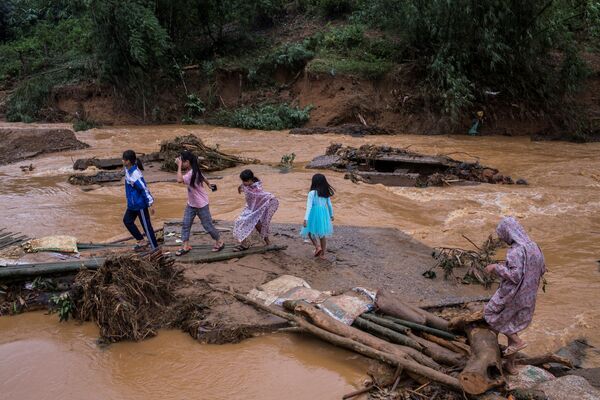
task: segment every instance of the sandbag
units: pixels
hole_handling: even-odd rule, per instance
[[[30,240],[22,245],[25,251],[30,253],[39,252],[50,252],[73,253],[77,253],[78,251],[76,238],[71,236],[56,235],[54,236],[49,236]]]

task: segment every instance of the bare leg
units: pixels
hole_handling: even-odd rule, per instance
[[[315,248],[313,254],[315,257],[319,256],[321,252],[321,248],[318,241],[316,237],[309,233],[308,236],[308,237],[312,243]]]
[[[190,250],[191,248],[191,247],[189,243],[189,239],[188,241],[184,241],[183,244],[182,248],[186,250]]]
[[[327,250],[326,238],[324,237],[322,238],[320,238],[320,242],[321,248],[322,249],[320,257],[321,259],[325,259],[325,254]]]
[[[518,370],[515,363],[516,355],[517,354],[513,354],[513,355],[506,357],[505,366],[506,371],[511,375],[514,375],[518,373]]]

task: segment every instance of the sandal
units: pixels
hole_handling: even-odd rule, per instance
[[[238,245],[233,248],[233,252],[239,252],[248,250],[251,247],[246,247],[242,245]]]
[[[212,248],[212,252],[219,252],[223,250],[225,246],[225,243],[222,243],[219,247],[215,246]]]
[[[514,345],[512,346],[507,347],[504,351],[503,355],[506,357],[513,355],[526,348],[527,347],[527,343],[522,343],[521,345],[517,346]]]
[[[149,247],[149,243],[144,243],[146,244],[136,244],[133,248],[134,251],[136,252],[140,252],[145,250]]]
[[[182,256],[190,252],[191,250],[191,248],[187,249],[183,248],[180,248],[180,249],[176,251],[175,255],[179,257],[180,256]]]
[[[322,249],[318,248],[320,249],[315,249],[315,251],[313,253],[314,257],[318,257],[322,255]]]

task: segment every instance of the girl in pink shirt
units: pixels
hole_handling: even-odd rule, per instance
[[[216,189],[216,185],[211,185],[201,172],[198,163],[198,158],[191,152],[186,150],[182,152],[180,157],[175,160],[178,166],[177,177],[178,182],[187,185],[188,200],[183,219],[181,236],[184,245],[174,254],[181,256],[188,253],[191,249],[189,242],[190,234],[194,218],[198,216],[206,232],[216,241],[212,251],[215,252],[221,251],[224,247],[224,243],[220,239],[220,234],[213,224],[209,208],[209,203],[208,194],[205,189],[204,184],[214,192]],[[184,175],[182,169],[188,170]]]

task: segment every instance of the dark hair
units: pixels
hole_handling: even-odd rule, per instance
[[[335,194],[335,190],[328,182],[323,174],[317,174],[313,175],[310,189],[311,191],[316,190],[319,197],[329,198]]]
[[[192,173],[190,184],[191,187],[195,187],[196,183],[198,182],[202,183],[204,181],[204,177],[199,165],[198,161],[198,157],[188,150],[181,151],[181,160],[190,162]]]
[[[248,181],[259,182],[260,180],[259,178],[255,177],[253,171],[249,169],[246,169],[240,173],[240,179],[243,181]]]
[[[125,160],[130,161],[131,163],[136,165],[139,170],[143,171],[144,169],[143,165],[140,159],[137,158],[135,151],[131,150],[127,150],[123,152],[122,159]]]

